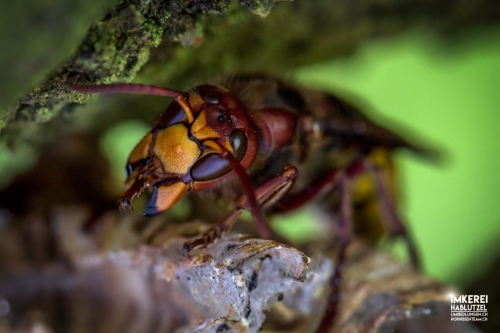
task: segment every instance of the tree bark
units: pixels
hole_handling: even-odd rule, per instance
[[[439,2],[428,0],[418,2],[407,0],[370,1],[330,0],[307,1],[241,0],[240,3],[266,19],[248,13],[240,6],[228,8],[229,0],[212,1],[200,0],[185,1],[135,0],[121,0],[115,7],[106,11],[111,1],[80,1],[77,6],[60,2],[49,5],[40,2],[24,1],[23,5],[0,9],[2,31],[7,32],[0,65],[3,85],[0,91],[0,116],[1,140],[14,144],[22,140],[29,140],[34,143],[53,140],[70,124],[52,119],[62,117],[71,118],[76,103],[83,103],[89,97],[67,91],[67,83],[101,83],[132,80],[142,67],[138,80],[182,89],[223,72],[261,71],[279,74],[298,66],[350,54],[363,42],[372,38],[391,35],[411,29],[426,28],[448,35],[476,26],[496,22],[500,16],[500,4],[494,0],[470,1],[448,0]],[[99,113],[99,117],[106,125],[123,118],[124,114],[112,109],[122,109],[119,103]],[[86,25],[90,25],[86,35],[79,43]],[[86,117],[78,117],[78,122],[85,122]]]
[[[80,208],[67,206],[52,209],[49,220],[33,214],[4,228],[0,234],[0,302],[5,312],[0,314],[0,328],[7,332],[27,332],[32,326],[47,332],[199,332],[257,332],[262,328],[268,332],[283,331],[301,333],[314,332],[323,314],[329,287],[328,282],[334,267],[333,261],[322,253],[312,253],[309,257],[292,247],[269,240],[262,240],[240,235],[228,235],[206,249],[196,250],[186,257],[182,251],[183,243],[195,232],[203,231],[207,227],[199,223],[171,225],[162,216],[147,221],[110,211],[98,221],[98,229],[92,236],[80,230],[90,214]],[[449,294],[455,291],[422,275],[358,240],[349,246],[338,316],[332,332],[472,332],[472,327],[462,322],[451,322]],[[0,223],[8,225],[4,215]]]

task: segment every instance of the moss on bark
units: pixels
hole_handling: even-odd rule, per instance
[[[229,0],[122,0],[104,14],[104,4],[90,14],[82,14],[78,28],[56,24],[62,36],[65,29],[75,31],[69,35],[76,40],[81,34],[81,26],[100,15],[102,19],[92,24],[76,50],[73,41],[72,47],[62,49],[56,60],[29,77],[21,88],[11,90],[5,89],[0,104],[0,128],[3,128],[1,140],[14,143],[25,138],[37,143],[55,137],[60,130],[60,122],[49,121],[59,114],[70,115],[75,105],[87,101],[87,95],[70,92],[65,88],[68,83],[102,83],[132,80],[142,67],[138,81],[167,85],[180,90],[221,72],[248,71],[263,71],[279,74],[298,66],[352,53],[361,42],[371,38],[390,35],[412,28],[425,26],[441,32],[453,32],[469,26],[495,21],[500,17],[500,5],[494,0],[467,2],[456,0],[435,1],[427,0],[418,2],[397,0],[353,2],[349,0],[332,1],[328,0],[283,2],[279,3],[273,0],[240,0],[240,4],[247,6],[256,16],[236,4],[229,8]],[[113,111],[106,105],[106,120],[97,122],[100,127],[124,117],[123,112]],[[33,59],[37,60],[46,53],[33,49]],[[19,94],[36,86],[16,103],[12,104]],[[86,1],[90,7],[103,1]],[[40,78],[50,73],[49,78],[42,82]],[[9,53],[10,57],[6,64],[17,56]],[[54,17],[72,17],[63,13]],[[49,46],[44,52],[51,51],[55,46]],[[265,16],[275,8],[266,19],[258,16]],[[144,116],[150,118],[152,114],[145,112]],[[46,122],[51,124],[42,126],[36,125]],[[124,110],[118,103],[115,108]]]

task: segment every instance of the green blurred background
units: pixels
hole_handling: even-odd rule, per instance
[[[411,129],[424,142],[445,152],[445,161],[436,165],[405,153],[397,155],[401,175],[404,216],[408,219],[423,257],[425,271],[432,276],[459,286],[464,286],[487,269],[500,252],[500,204],[496,202],[499,197],[500,175],[497,171],[500,161],[499,137],[500,113],[500,27],[496,29],[482,29],[462,35],[460,39],[444,40],[424,31],[415,31],[394,37],[374,40],[361,46],[357,52],[349,57],[296,69],[291,75],[298,82],[334,92],[357,96],[375,111],[374,117],[401,134],[406,135],[406,129]],[[102,137],[102,148],[108,154],[119,177],[123,176],[123,167],[128,153],[149,128],[148,124],[137,121],[128,121],[111,127]],[[0,157],[0,181],[3,186],[17,173],[29,167],[35,155],[29,148],[22,148],[14,155],[5,149]],[[299,222],[293,227],[296,231],[303,230]]]
[[[428,142],[446,153],[445,162],[436,165],[410,155],[397,155],[402,181],[404,214],[408,219],[423,257],[425,271],[441,280],[463,286],[482,273],[500,253],[500,176],[499,170],[500,162],[500,28],[467,33],[459,40],[447,42],[425,32],[412,32],[389,39],[373,41],[362,46],[357,53],[348,59],[336,60],[299,69],[294,73],[301,82],[314,84],[332,91],[345,91],[356,93],[369,103],[380,116],[386,117],[404,126],[400,129],[396,124],[391,127],[403,135],[406,128],[413,129]]]

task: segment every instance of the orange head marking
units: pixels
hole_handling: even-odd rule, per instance
[[[152,134],[148,133],[136,146],[131,153],[128,160],[129,163],[135,163],[143,159],[147,158],[148,154],[148,149],[151,143],[152,139]]]
[[[153,150],[155,154],[161,162],[166,172],[183,175],[187,173],[189,169],[195,162],[201,154],[201,151],[198,146],[197,143],[189,139],[187,127],[182,123],[178,123],[161,130],[157,135]]]

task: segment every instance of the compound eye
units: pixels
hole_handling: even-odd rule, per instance
[[[205,86],[200,86],[197,88],[198,92],[205,103],[214,104],[219,104],[222,98],[220,93],[213,88],[215,87]]]
[[[191,169],[191,175],[194,180],[199,181],[208,181],[220,178],[232,170],[232,168],[229,161],[217,153],[211,153],[204,156],[199,160],[194,165]],[[230,143],[233,148],[233,156],[238,162],[242,160],[246,152],[247,146],[247,138],[244,132],[240,130],[234,130],[230,136]]]
[[[245,154],[247,149],[247,138],[246,134],[242,131],[237,129],[235,129],[231,134],[229,138],[231,146],[232,146],[233,150],[233,155],[237,161],[241,161]]]

